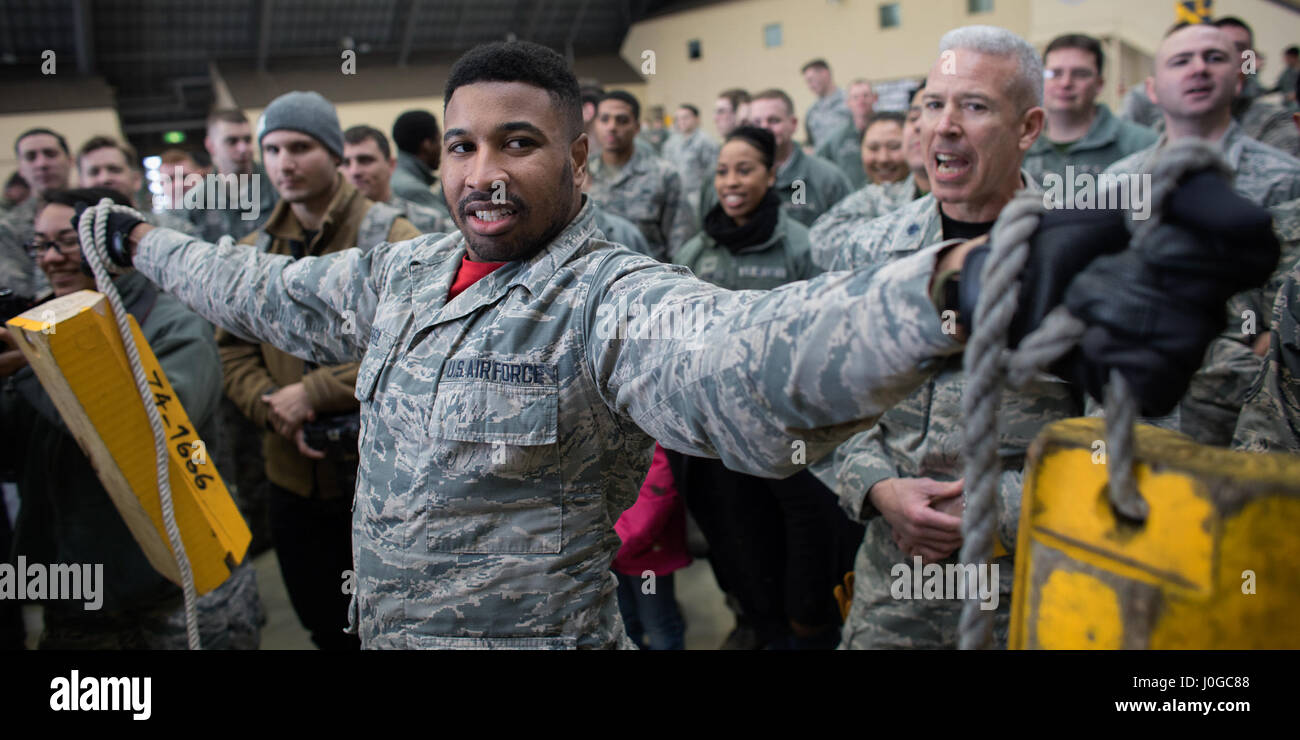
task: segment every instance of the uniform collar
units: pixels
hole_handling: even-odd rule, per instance
[[[418,250],[410,265],[413,282],[412,304],[418,329],[459,319],[501,299],[515,286],[521,286],[533,296],[540,295],[558,270],[593,237],[596,230],[593,203],[583,195],[584,206],[566,228],[545,247],[529,259],[507,263],[471,286],[449,302],[447,297],[466,252],[464,235],[459,232],[428,243]]]
[[[786,162],[778,168],[776,187],[780,189],[789,186],[803,171],[806,156],[799,145],[796,143],[792,145],[792,154]]]
[[[1223,155],[1225,161],[1233,172],[1237,171],[1248,137],[1246,137],[1239,123],[1232,120],[1222,137],[1215,143]],[[1168,144],[1168,134],[1166,131],[1149,150],[1144,162],[1141,163],[1140,171],[1148,172],[1152,171],[1155,160],[1159,154]]]

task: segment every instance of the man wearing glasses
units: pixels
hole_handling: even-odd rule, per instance
[[[1047,114],[1044,132],[1026,154],[1022,167],[1042,183],[1047,174],[1056,174],[1068,180],[1066,167],[1073,166],[1075,174],[1098,175],[1114,162],[1153,144],[1159,135],[1151,129],[1114,116],[1106,105],[1095,102],[1104,85],[1104,54],[1100,43],[1094,38],[1079,34],[1068,34],[1056,38],[1048,46],[1044,56],[1044,106]]]

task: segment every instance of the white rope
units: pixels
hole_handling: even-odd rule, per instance
[[[175,518],[169,474],[169,458],[162,421],[147,381],[120,296],[107,269],[107,229],[110,212],[118,212],[138,217],[137,211],[115,204],[106,197],[97,205],[85,211],[79,222],[79,236],[85,258],[93,271],[98,290],[108,299],[126,351],[138,392],[148,415],[155,442],[158,490],[164,525],[181,577],[189,649],[201,649],[196,607],[197,597],[193,574]]]

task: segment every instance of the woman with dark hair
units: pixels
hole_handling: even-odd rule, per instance
[[[851,568],[851,553],[863,534],[839,509],[834,495],[806,470],[784,480],[770,480],[730,471],[720,461],[668,453],[678,487],[708,543],[710,563],[720,587],[727,593],[739,622],[723,648],[832,648],[838,643],[838,616],[832,591],[842,574]],[[732,131],[720,149],[713,182],[719,201],[704,217],[704,229],[679,250],[673,261],[691,268],[698,277],[733,290],[770,290],[820,273],[811,260],[807,227],[785,215],[774,189],[776,140],[768,130],[744,125]]]
[[[775,138],[767,130],[751,126],[742,126],[733,130],[722,146],[715,169],[714,186],[719,200],[704,217],[704,229],[680,249],[672,261],[691,268],[698,277],[730,289],[771,289],[789,282],[807,279],[819,273],[810,257],[808,228],[784,215],[775,190]]]

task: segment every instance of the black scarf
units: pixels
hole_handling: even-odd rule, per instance
[[[776,228],[779,219],[780,203],[774,189],[769,188],[755,210],[750,215],[750,219],[744,226],[738,226],[732,218],[727,216],[720,203],[716,204],[704,217],[704,231],[716,241],[733,253],[765,242],[770,239]]]

